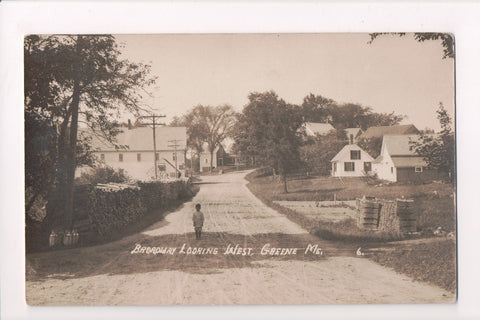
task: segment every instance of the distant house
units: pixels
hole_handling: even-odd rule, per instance
[[[208,147],[206,143],[203,146],[203,151],[200,155],[200,172],[208,172],[210,169],[210,161],[212,165],[211,164],[212,169],[214,169],[222,165],[222,161],[223,157],[226,153],[222,145],[220,144],[216,147],[213,153],[213,158],[212,156],[208,149]]]
[[[154,153],[153,136],[153,130],[149,127],[126,127],[116,136],[116,146],[92,134],[92,148],[96,157],[98,166],[106,165],[123,172],[131,178],[135,180],[146,181],[155,179],[155,162],[157,166],[157,178],[174,177],[184,175],[186,142],[187,138],[186,127],[157,127],[155,130],[155,138],[156,154]],[[89,169],[86,168],[79,168],[78,175]]]
[[[405,135],[420,134],[419,130],[412,124],[407,125],[384,126],[370,127],[357,138],[361,139],[380,138],[386,135]]]
[[[346,137],[349,142],[349,144],[354,144],[357,142],[357,138],[362,134],[362,132],[361,128],[347,128],[343,130],[346,132]]]
[[[332,168],[331,175],[335,177],[358,177],[371,174],[372,170],[372,163],[374,160],[371,156],[355,144],[348,144],[342,148],[336,156],[331,160]]]
[[[213,158],[208,150],[208,146],[205,142],[203,145],[203,151],[200,155],[200,172],[208,172],[210,169],[210,160],[212,163],[212,169],[219,168],[226,166],[232,166],[237,164],[238,162],[237,156],[232,153],[233,140],[228,138],[221,143],[216,147],[213,153]]]
[[[323,123],[307,122],[304,124],[305,134],[310,137],[314,137],[318,135],[325,135],[331,132],[331,131],[335,131],[335,128],[329,123]]]
[[[415,152],[409,141],[417,141],[420,135],[384,135],[382,143],[381,153],[373,164],[373,172],[377,174],[378,178],[394,182],[419,182],[439,179],[443,176],[436,170],[426,168],[427,164],[422,157],[415,153]]]

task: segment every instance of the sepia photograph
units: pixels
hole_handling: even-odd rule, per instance
[[[455,58],[455,34],[442,32],[378,32],[364,33],[27,34],[24,39],[25,300],[31,306],[298,305],[369,304],[451,304],[457,302],[457,260]]]

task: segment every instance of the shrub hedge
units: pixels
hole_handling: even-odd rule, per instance
[[[82,242],[85,243],[99,242],[111,239],[117,234],[132,224],[136,223],[145,215],[154,209],[162,212],[171,207],[179,204],[191,198],[194,193],[191,184],[183,182],[173,182],[167,183],[153,182],[151,183],[139,183],[138,188],[126,188],[118,190],[107,190],[88,185],[77,188],[76,195],[74,225],[80,222],[84,227],[80,231]]]

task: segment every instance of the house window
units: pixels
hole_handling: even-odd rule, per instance
[[[391,172],[393,175],[393,169],[395,168],[391,167]]]
[[[355,163],[353,162],[345,162],[344,165],[344,171],[355,171]]]
[[[140,162],[141,160],[141,153],[137,153],[137,161]]]
[[[124,175],[124,169],[119,169],[119,173],[120,175]]]
[[[336,172],[337,172],[337,164],[338,163],[334,162],[333,167],[333,171]]]
[[[100,154],[100,159],[101,161],[105,161],[105,154]]]
[[[423,172],[423,167],[415,167],[415,172],[418,173]]]
[[[119,155],[119,162],[123,162],[124,158],[123,159],[123,155],[121,152]]]
[[[366,172],[370,172],[372,169],[371,162],[364,162],[364,171]]]
[[[164,164],[159,164],[158,166],[158,170],[161,171],[166,171],[166,165]]]
[[[158,161],[160,157],[159,158],[159,153],[156,153],[155,157],[156,161]]]
[[[361,154],[360,150],[351,150],[350,153],[350,159],[353,160],[360,160],[361,158]]]
[[[208,158],[205,158],[205,163],[208,163]]]
[[[172,160],[175,161],[176,159],[176,153],[173,153],[172,156]]]

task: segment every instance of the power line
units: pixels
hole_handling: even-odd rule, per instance
[[[150,123],[144,123],[142,124],[148,125],[152,125],[153,127],[153,148],[154,152],[153,157],[154,161],[155,179],[156,181],[158,178],[157,158],[156,145],[156,125],[165,125],[165,123],[156,123],[156,118],[163,118],[167,116],[163,115],[157,115],[153,114],[151,115],[143,116],[139,116],[138,119],[147,118],[152,118],[152,122]]]
[[[173,139],[175,140],[169,140],[167,141],[173,143],[172,145],[168,145],[168,147],[174,147],[175,161],[175,166],[176,172],[178,172],[177,159],[177,147],[179,146],[181,146],[177,143],[184,140]]]

